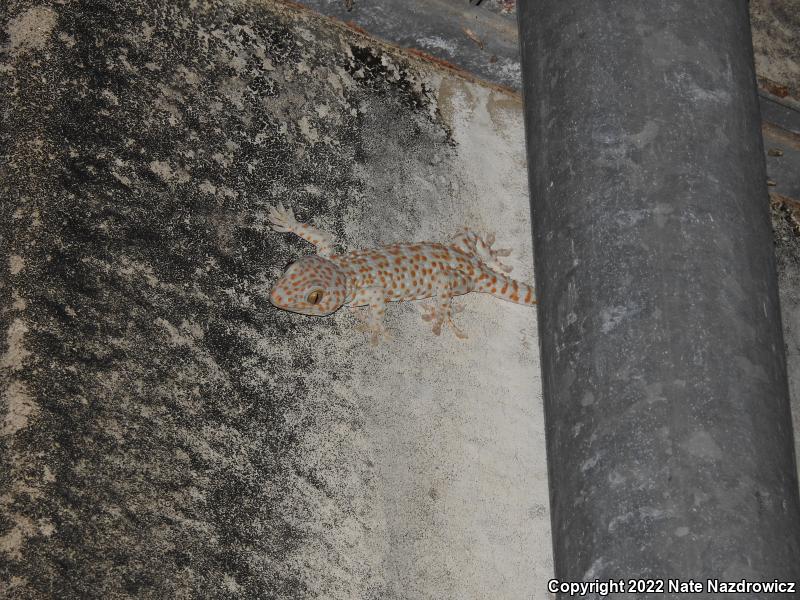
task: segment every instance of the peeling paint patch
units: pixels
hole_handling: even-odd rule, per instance
[[[75,37],[65,32],[60,32],[57,38],[69,48],[74,47],[76,43]]]
[[[11,275],[17,275],[24,269],[25,265],[25,261],[21,256],[14,254],[9,257],[9,270]]]
[[[41,49],[46,46],[57,21],[58,14],[51,8],[43,6],[30,8],[8,22],[6,32],[9,40],[5,48],[14,56],[18,56],[30,51]]]
[[[131,187],[132,183],[131,179],[124,175],[120,174],[115,171],[110,172],[114,178],[127,187]]]
[[[39,410],[37,405],[33,399],[29,394],[24,384],[18,381],[13,381],[8,387],[3,395],[3,399],[6,407],[6,413],[4,417],[2,429],[0,429],[0,436],[9,436],[27,427],[30,420]]]
[[[4,368],[8,368],[13,371],[20,370],[23,366],[24,360],[31,354],[23,345],[23,340],[25,335],[28,331],[28,327],[22,319],[17,318],[13,320],[7,332],[7,350],[0,361],[0,367]]]
[[[205,180],[197,187],[201,192],[212,195],[216,193],[217,189],[215,185],[213,185],[209,180]]]
[[[154,161],[149,162],[149,167],[151,171],[166,181],[176,181],[179,183],[187,183],[191,178],[188,172],[180,168],[175,169],[168,163],[164,161]]]
[[[320,137],[318,132],[311,124],[307,116],[303,116],[298,122],[298,125],[301,133],[311,144],[315,144],[319,142]]]
[[[26,540],[30,537],[36,534],[37,528],[32,520],[20,515],[12,516],[13,522],[11,529],[4,535],[0,537],[0,552],[15,560],[21,559],[22,555],[21,551]]]
[[[19,311],[24,311],[27,307],[27,303],[25,298],[21,297],[17,291],[17,290],[12,289],[12,309]]]

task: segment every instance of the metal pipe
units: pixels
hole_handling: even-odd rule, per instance
[[[800,511],[785,362],[747,4],[745,0],[589,1],[538,0],[518,3],[523,79],[550,480],[555,576],[563,580],[663,578],[773,581],[800,581]]]

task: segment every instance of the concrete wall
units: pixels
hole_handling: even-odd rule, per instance
[[[765,87],[771,87],[769,84],[785,87],[785,94],[796,102],[800,102],[800,2],[796,0],[750,0],[750,14],[755,58],[756,72]],[[795,104],[796,109],[800,104]]]
[[[521,107],[515,97],[399,55],[371,40],[280,2],[193,2],[189,5],[142,1],[60,3],[13,0],[0,9],[0,91],[4,95],[0,187],[0,580],[8,597],[31,598],[542,598],[551,563],[535,311],[487,297],[466,297],[458,321],[470,337],[434,336],[411,303],[389,307],[388,323],[394,339],[372,349],[348,312],[320,320],[278,311],[268,304],[266,292],[288,262],[311,251],[298,239],[269,231],[265,213],[278,200],[337,236],[343,250],[411,239],[444,241],[461,225],[497,232],[499,246],[513,246],[516,277],[533,280]]]
[[[434,337],[411,303],[391,306],[387,319],[394,338],[373,350],[348,312],[321,320],[275,311],[265,294],[287,262],[311,251],[303,242],[268,230],[265,211],[278,199],[336,235],[343,250],[403,240],[444,240],[461,225],[497,231],[498,245],[514,247],[515,277],[533,279],[520,99],[407,57],[373,40],[280,2],[195,2],[179,6],[147,0],[60,3],[12,0],[0,6],[0,266],[0,584],[11,598],[165,597],[388,598],[542,598],[551,565],[535,311],[482,296],[466,297],[458,320],[470,338]],[[776,202],[773,211],[795,419],[800,426],[800,232],[789,204]],[[754,12],[757,59],[761,27]]]

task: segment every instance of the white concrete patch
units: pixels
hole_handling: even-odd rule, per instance
[[[357,331],[342,334],[343,349],[325,348],[325,352],[352,353],[355,393],[367,420],[363,432],[374,461],[376,503],[365,543],[381,556],[386,588],[404,599],[452,598],[547,599],[546,584],[552,572],[543,412],[535,309],[509,303],[486,295],[471,294],[457,300],[466,310],[454,318],[470,337],[459,341],[448,328],[436,338],[411,302],[388,306],[387,324],[394,338],[373,349]],[[375,206],[375,214],[357,214],[348,234],[349,239],[389,243],[403,239],[445,241],[461,226],[497,233],[497,246],[514,248],[512,276],[532,283],[532,254],[521,104],[513,98],[447,76],[438,83],[438,102],[451,127],[456,150],[429,175],[398,169],[392,196],[400,200]],[[425,177],[450,177],[450,195],[436,194],[442,183]],[[346,333],[352,322],[350,314],[335,315]]]

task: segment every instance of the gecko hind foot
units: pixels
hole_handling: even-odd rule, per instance
[[[448,310],[442,311],[440,307],[428,305],[421,307],[421,317],[424,321],[433,322],[432,330],[435,335],[441,335],[442,327],[446,322],[451,327],[455,335],[459,339],[468,339],[467,334],[462,330],[456,326],[452,319],[452,315],[463,312],[464,307],[460,305],[451,305]]]
[[[509,273],[513,270],[513,267],[505,264],[501,261],[499,257],[506,257],[512,255],[512,250],[504,248],[492,248],[496,238],[494,232],[489,233],[484,237],[473,231],[468,228],[463,227],[456,235],[453,239],[454,245],[473,254],[489,266],[494,269]]]
[[[513,267],[503,263],[498,257],[507,257],[512,254],[512,250],[507,248],[500,248],[494,249],[492,247],[496,240],[495,233],[491,231],[483,241],[479,236],[479,242],[478,246],[479,250],[479,255],[483,256],[484,251],[489,256],[488,260],[486,262],[490,265],[504,272],[508,273],[512,271]],[[480,248],[480,242],[484,243],[486,249]]]

